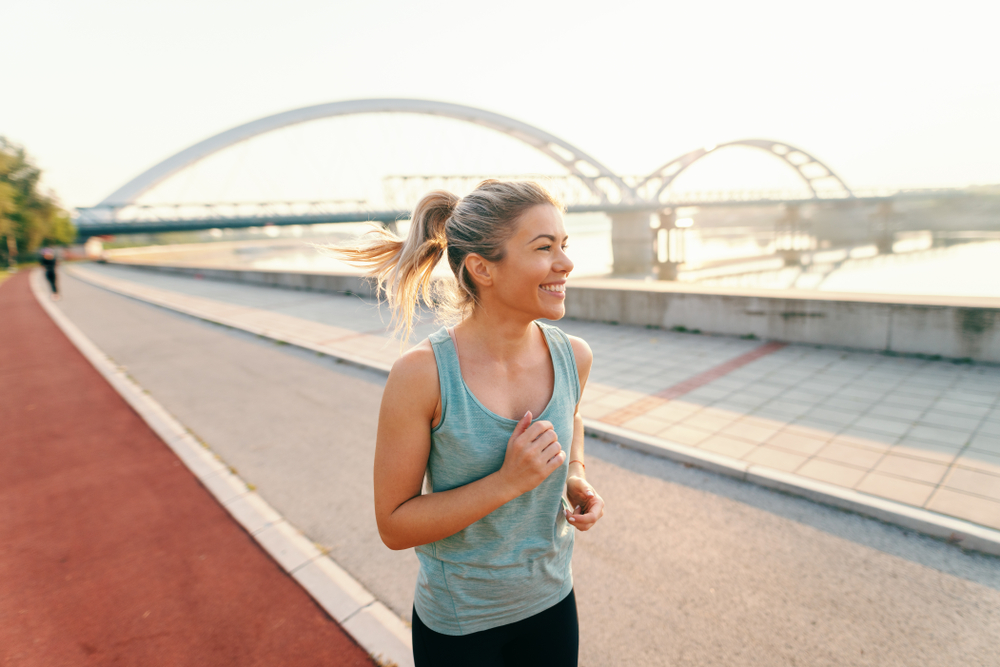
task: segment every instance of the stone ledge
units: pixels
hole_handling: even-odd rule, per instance
[[[567,318],[745,337],[784,342],[884,352],[888,354],[911,355],[1000,364],[1000,299],[994,298],[829,293],[811,290],[779,290],[709,287],[690,284],[618,279],[571,279],[566,298]],[[119,259],[108,263],[169,274],[195,276],[216,280],[322,292],[373,296],[373,284],[359,275],[315,272],[165,265]]]

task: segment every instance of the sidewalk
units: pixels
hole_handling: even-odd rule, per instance
[[[0,285],[0,308],[5,320],[0,332],[0,375],[5,393],[0,410],[0,565],[0,655],[5,665],[123,664],[130,665],[372,665],[371,660],[247,534],[69,342],[34,299],[25,270]]]
[[[1000,530],[1000,368],[795,345],[788,345],[579,321],[561,321],[562,329],[586,339],[595,351],[595,365],[582,403],[585,420],[669,447],[689,447],[737,466],[754,466],[808,482],[813,480]],[[399,345],[387,339],[385,313],[357,297],[342,297],[172,276],[122,267],[93,265],[71,269],[77,276],[96,285],[186,313],[386,370],[399,353]],[[437,327],[426,321],[415,330],[413,341],[425,336]]]

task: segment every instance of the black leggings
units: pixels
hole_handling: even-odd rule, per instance
[[[414,608],[412,618],[412,638],[415,667],[502,667],[506,666],[531,667],[535,665],[549,667],[576,667],[578,663],[579,630],[575,596],[572,589],[568,596],[554,606],[531,617],[509,624],[462,636],[453,636],[437,633],[423,624]]]

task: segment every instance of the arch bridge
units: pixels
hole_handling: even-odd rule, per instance
[[[77,224],[80,236],[259,226],[265,224],[307,224],[375,220],[390,223],[409,216],[408,207],[373,210],[360,201],[146,206],[136,203],[142,195],[177,173],[222,150],[265,133],[318,119],[373,113],[401,113],[443,117],[484,127],[514,138],[551,159],[565,171],[566,190],[577,192],[577,201],[567,201],[569,212],[604,211],[612,218],[612,238],[616,270],[632,270],[650,266],[649,214],[675,206],[804,203],[857,198],[844,181],[816,157],[787,143],[758,139],[746,139],[697,149],[671,160],[646,177],[623,178],[595,158],[559,137],[521,121],[486,110],[439,101],[410,99],[366,99],[327,103],[283,112],[240,125],[198,142],[151,167],[115,190],[96,206],[78,209]],[[700,159],[732,145],[759,149],[782,160],[800,176],[811,196],[777,196],[773,193],[728,193],[680,197],[670,187],[678,176]]]

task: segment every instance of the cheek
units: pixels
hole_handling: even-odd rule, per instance
[[[536,259],[536,261],[526,263],[521,272],[518,280],[524,289],[529,290],[537,289],[550,275],[550,267],[548,262],[541,259]]]
[[[503,279],[503,284],[513,292],[522,293],[536,289],[549,274],[549,264],[537,258],[525,257],[509,263],[505,268]]]
[[[525,271],[518,271],[510,275],[504,284],[504,291],[511,295],[511,297],[516,299],[523,298],[529,292],[535,288],[535,284],[530,275]]]

